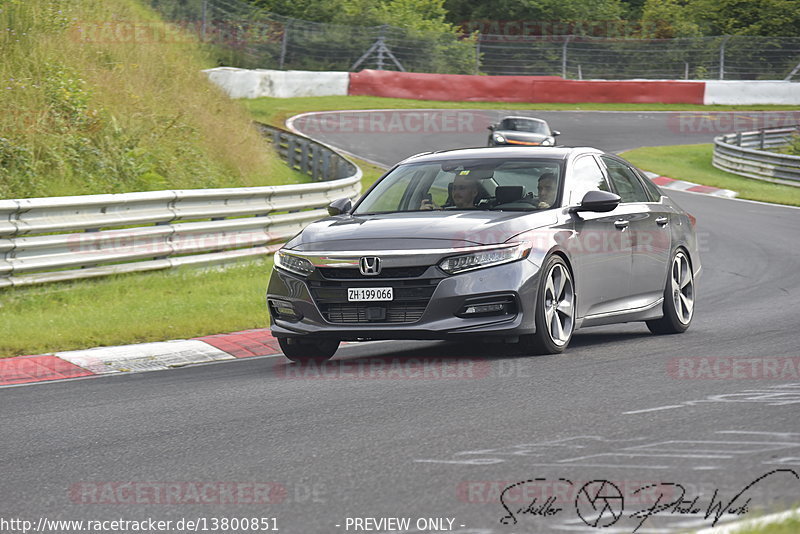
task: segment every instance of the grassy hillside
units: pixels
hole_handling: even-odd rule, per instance
[[[194,37],[163,24],[153,11],[134,0],[0,0],[0,133],[0,198],[14,198],[182,188],[228,187],[288,183],[306,179],[286,168],[250,124],[250,117],[239,102],[231,101],[206,80],[200,69],[211,66]]]

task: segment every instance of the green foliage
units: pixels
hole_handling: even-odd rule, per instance
[[[782,152],[791,155],[800,156],[800,134],[795,134],[791,139],[789,143]]]
[[[641,19],[641,37],[648,38],[662,39],[688,37],[699,37],[701,33],[699,25],[692,20],[690,10],[682,0],[647,0],[644,4]]]
[[[738,35],[761,36],[800,36],[800,3],[796,0],[762,0],[755,2],[748,0],[689,0],[687,7],[693,21],[698,24],[705,35]]]
[[[264,139],[253,128],[241,103],[232,101],[207,81],[201,70],[211,65],[191,35],[158,41],[151,36],[164,33],[164,23],[137,0],[0,0],[0,109],[5,110],[0,116],[0,199],[132,191],[174,188],[229,187],[307,181],[287,169],[271,151]],[[154,30],[141,42],[114,31],[116,21],[133,21],[146,30]],[[103,22],[110,30],[97,30]]]

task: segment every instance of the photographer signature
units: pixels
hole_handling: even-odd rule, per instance
[[[724,514],[741,516],[747,513],[753,497],[747,495],[753,488],[771,478],[789,475],[800,481],[800,474],[792,469],[775,469],[756,478],[727,501],[721,498],[719,490],[715,489],[709,501],[704,504],[701,500],[701,496],[687,496],[687,490],[681,483],[659,482],[638,487],[630,495],[646,495],[653,500],[651,505],[628,515],[629,519],[637,519],[638,523],[632,532],[636,533],[650,518],[659,515],[702,515],[705,520],[711,520],[711,526],[715,526]],[[574,505],[576,513],[588,526],[598,528],[608,527],[616,523],[623,517],[625,497],[617,485],[607,480],[594,480],[584,484],[576,494]],[[545,517],[554,516],[562,512],[563,508],[556,505],[557,499],[551,496],[543,502],[539,502],[534,498],[524,506],[513,510],[509,502],[510,492],[519,490],[526,485],[548,482],[544,477],[516,482],[505,487],[500,495],[500,502],[507,513],[499,521],[507,525],[516,525],[520,516],[536,516]],[[574,482],[559,477],[558,481],[574,487]]]

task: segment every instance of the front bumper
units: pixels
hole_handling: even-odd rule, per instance
[[[539,267],[527,258],[514,262],[449,276],[431,266],[420,276],[413,279],[421,282],[427,279],[434,288],[418,319],[408,322],[388,322],[384,319],[369,320],[365,322],[342,322],[339,316],[336,323],[327,319],[319,298],[319,284],[323,277],[315,275],[306,279],[279,269],[273,269],[267,293],[267,300],[289,302],[301,318],[289,320],[270,315],[271,332],[276,337],[306,336],[347,340],[386,339],[460,339],[467,336],[513,338],[535,332],[534,311],[539,272]],[[480,300],[507,297],[513,301],[513,308],[499,315],[457,316],[466,306]],[[402,287],[401,279],[335,280],[340,287]]]

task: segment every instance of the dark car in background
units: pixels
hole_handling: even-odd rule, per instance
[[[510,116],[504,118],[498,123],[490,125],[488,129],[492,131],[488,139],[488,147],[509,145],[516,146],[555,146],[555,136],[561,135],[559,131],[552,130],[546,121],[540,119],[527,117]]]
[[[353,207],[348,199],[337,200],[328,208],[332,216],[310,224],[276,253],[274,268],[266,295],[273,333],[288,359],[301,362],[331,358],[341,341],[388,339],[458,339],[518,343],[529,353],[557,353],[565,350],[576,328],[642,320],[653,333],[680,333],[692,322],[695,296],[694,279],[701,269],[694,220],[629,163],[619,157],[593,148],[550,147],[534,150],[519,148],[464,149],[417,155],[399,163],[370,188]]]

